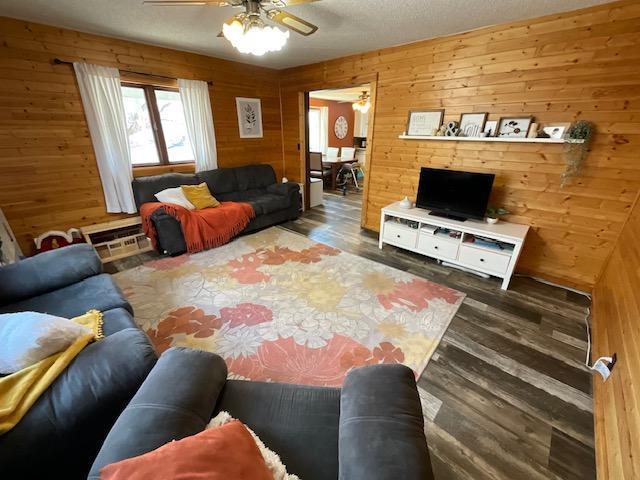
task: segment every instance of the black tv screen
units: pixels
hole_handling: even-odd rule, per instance
[[[416,206],[422,208],[430,210],[433,214],[462,219],[470,218],[483,219],[485,214],[495,175],[484,173],[479,173],[429,168],[421,168],[420,178],[416,202]]]

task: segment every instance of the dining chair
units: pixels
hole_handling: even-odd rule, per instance
[[[324,179],[331,176],[331,168],[324,168],[322,164],[322,153],[318,152],[309,152],[310,177]]]
[[[353,147],[342,147],[341,150],[340,156],[342,160],[350,160],[355,158],[355,148]]]
[[[330,158],[337,158],[339,154],[339,148],[337,147],[328,147],[327,150],[327,157]]]

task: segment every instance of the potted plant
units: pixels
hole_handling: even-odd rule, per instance
[[[511,212],[502,207],[498,207],[490,206],[487,210],[486,215],[486,219],[487,223],[492,224],[496,224],[502,216],[507,215]]]
[[[570,178],[579,175],[581,168],[588,153],[590,143],[595,133],[595,128],[592,122],[581,120],[570,127],[567,134],[565,146],[565,170],[561,176],[561,187],[565,186]]]

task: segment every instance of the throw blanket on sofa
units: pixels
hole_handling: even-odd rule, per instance
[[[66,349],[48,357],[28,367],[7,376],[0,378],[0,435],[9,431],[19,422],[42,394],[66,368],[77,355],[81,352],[84,347],[94,340],[102,339],[102,312],[92,310],[83,315],[71,320],[91,329],[91,333],[82,336]]]
[[[255,216],[254,208],[249,204],[241,202],[222,202],[218,207],[199,210],[190,210],[174,204],[155,202],[143,203],[140,209],[143,230],[151,240],[153,245],[157,250],[157,235],[151,219],[153,212],[162,207],[170,215],[177,219],[181,226],[188,252],[193,253],[225,244],[242,231]]]

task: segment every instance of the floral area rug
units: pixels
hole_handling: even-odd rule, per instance
[[[115,278],[134,308],[136,321],[149,336],[160,353],[171,346],[185,346],[210,351],[224,357],[232,378],[340,387],[347,372],[354,367],[382,363],[402,363],[413,369],[418,377],[422,373],[464,297],[462,293],[390,267],[312,241],[306,237],[275,227],[254,234],[238,238],[227,245],[200,253],[159,260],[116,274]]]

